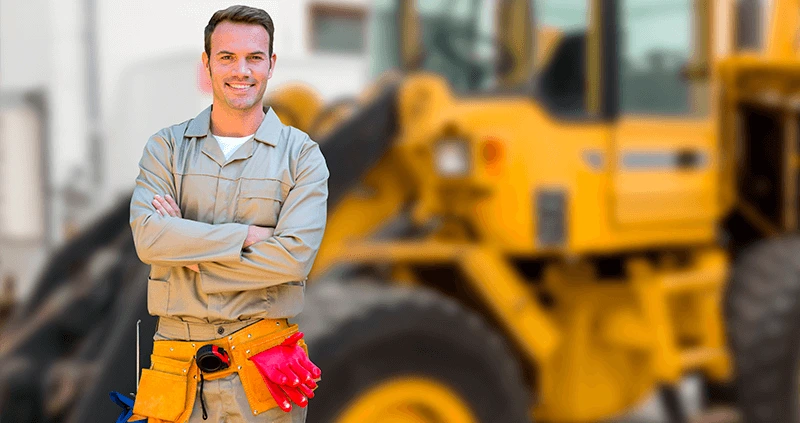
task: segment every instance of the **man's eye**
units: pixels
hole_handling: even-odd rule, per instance
[[[252,55],[251,60],[258,61],[263,60],[263,57],[259,56],[253,56]]]
[[[223,60],[228,60],[232,58],[233,57],[229,55],[226,55],[219,57]]]

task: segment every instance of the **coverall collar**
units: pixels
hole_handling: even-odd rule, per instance
[[[255,134],[254,139],[258,141],[272,146],[276,145],[280,138],[280,134],[283,127],[282,123],[277,115],[271,108],[265,108],[266,115]],[[191,121],[185,133],[185,137],[205,137],[211,134],[210,122],[212,106],[209,106]]]

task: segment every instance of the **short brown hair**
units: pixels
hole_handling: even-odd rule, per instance
[[[204,30],[205,52],[209,57],[211,54],[211,35],[218,24],[224,21],[229,21],[235,23],[255,24],[260,25],[265,28],[269,36],[269,55],[271,56],[273,52],[273,43],[274,25],[271,16],[264,10],[247,6],[239,5],[234,5],[214,13]]]

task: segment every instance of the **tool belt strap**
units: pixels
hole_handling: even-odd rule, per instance
[[[156,332],[160,335],[171,340],[198,341],[208,341],[226,337],[244,328],[257,323],[286,321],[286,319],[255,319],[212,324],[210,323],[188,322],[175,318],[159,317]]]

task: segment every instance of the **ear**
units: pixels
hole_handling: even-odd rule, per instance
[[[271,79],[273,72],[274,71],[277,59],[277,56],[274,52],[270,58],[270,64],[269,73],[267,79]]]
[[[209,74],[210,73],[210,69],[209,58],[206,52],[204,51],[203,51],[201,59],[204,67],[208,70]]]

